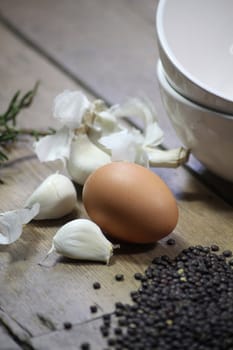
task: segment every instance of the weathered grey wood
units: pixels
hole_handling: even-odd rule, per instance
[[[156,74],[156,63],[158,59],[158,51],[155,30],[155,14],[158,1],[152,0],[141,1],[137,0],[125,0],[113,1],[99,0],[95,1],[89,0],[48,1],[26,0],[0,0],[0,11],[15,29],[46,55],[81,81],[99,96],[111,103],[122,101],[128,96],[146,95],[150,97],[157,108],[159,122],[165,132],[164,146],[169,147],[177,147],[180,143],[166,115],[161,101]],[[225,181],[210,173],[196,159],[192,158],[188,164],[190,169],[200,175],[201,179],[207,183],[229,202],[233,204],[233,184]]]
[[[99,329],[101,323],[101,319],[96,319],[91,322],[87,322],[83,324],[79,325],[73,325],[72,329],[68,330],[61,330],[49,333],[32,339],[32,344],[34,349],[37,350],[53,349],[60,350],[68,349],[71,350],[76,350],[81,348],[80,346],[85,342],[89,342],[91,349],[98,350],[103,350],[107,346],[106,342],[106,338],[102,338]]]
[[[0,348],[3,350],[19,350],[21,349],[12,339],[4,329],[0,326]]]
[[[3,350],[18,350],[23,348],[24,349],[30,350],[31,349],[31,345],[30,340],[31,334],[26,331],[23,326],[10,317],[9,317],[7,313],[6,314],[2,308],[0,310],[0,349]]]

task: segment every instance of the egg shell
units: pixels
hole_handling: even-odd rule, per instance
[[[175,198],[168,187],[161,178],[150,170],[142,166],[133,163],[123,162],[113,162],[99,168],[89,176],[83,188],[83,202],[86,210],[89,216],[108,236],[125,241],[137,243],[150,243],[155,242],[172,232],[176,225],[178,220],[178,209]]]

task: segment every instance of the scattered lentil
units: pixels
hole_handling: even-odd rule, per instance
[[[141,273],[138,272],[134,274],[134,278],[137,280],[141,280],[143,276]]]
[[[92,313],[96,313],[97,311],[97,306],[95,305],[91,305],[90,308],[90,310]]]
[[[166,256],[156,257],[147,269],[144,274],[137,273],[133,276],[141,282],[139,289],[130,293],[132,304],[115,303],[115,317],[117,321],[110,324],[108,330],[110,337],[107,342],[111,349],[160,350],[220,350],[233,349],[233,267],[233,258],[228,263],[226,257],[231,257],[232,253],[226,250],[221,254],[214,253],[219,250],[219,246],[203,247],[199,245],[184,250],[173,260]]]
[[[115,276],[115,280],[118,281],[123,281],[124,279],[124,275],[122,274],[116,274]]]
[[[211,244],[211,249],[214,253],[215,252],[219,251],[219,246],[218,246],[214,244],[212,246]]]
[[[81,349],[82,350],[90,350],[91,348],[90,349],[90,344],[87,342],[83,343],[82,343],[80,347]]]
[[[63,325],[64,329],[69,330],[72,328],[72,323],[70,322],[64,322]]]
[[[166,241],[167,245],[175,245],[176,243],[175,239],[170,238]]]
[[[100,289],[101,288],[101,284],[99,282],[95,282],[94,284],[93,282],[93,288],[96,289]]]

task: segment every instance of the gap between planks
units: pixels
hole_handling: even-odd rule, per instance
[[[40,56],[51,64],[61,72],[63,73],[75,83],[82,87],[85,91],[91,95],[97,97],[95,98],[101,99],[105,101],[107,105],[111,105],[110,101],[106,101],[106,99],[95,91],[92,87],[80,78],[73,74],[72,71],[63,65],[44,49],[43,48],[28,37],[24,35],[22,31],[19,30],[17,26],[16,26],[5,17],[3,15],[0,10],[0,21],[3,26],[19,39],[25,44],[32,49]]]

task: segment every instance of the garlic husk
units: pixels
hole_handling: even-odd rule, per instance
[[[65,176],[58,173],[56,173],[47,177],[40,185],[31,195],[26,202],[26,207],[31,206],[35,203],[40,203],[40,210],[38,214],[35,218],[35,220],[54,219],[60,218],[71,212],[75,208],[77,201],[77,197],[75,188],[73,184],[69,178]]]
[[[159,167],[174,168],[179,166],[187,162],[189,157],[190,151],[182,147],[174,149],[167,150],[153,149],[149,147],[145,147],[145,152],[146,150],[149,160],[149,165],[152,167]]]
[[[74,91],[66,90],[61,93],[55,97],[53,114],[55,119],[59,120],[62,125],[66,126],[71,129],[78,128],[81,124],[84,116],[92,106],[92,104],[83,92],[79,91]]]
[[[108,264],[110,259],[113,254],[113,246],[111,242],[104,236],[101,230],[98,225],[91,221],[87,219],[76,219],[66,224],[59,229],[53,239],[52,247],[48,253],[49,254],[54,250],[58,253],[62,255],[73,259],[84,260],[100,261],[105,262]]]
[[[112,134],[107,136],[104,136],[99,139],[99,143],[106,147],[110,151],[111,155],[111,160],[114,161],[123,161],[123,160],[131,162],[135,162],[139,148],[143,138],[139,131],[135,129],[129,130],[124,128],[124,130]]]
[[[43,162],[53,161],[59,159],[63,160],[69,157],[70,151],[71,142],[74,134],[74,132],[65,126],[60,129],[54,134],[45,136],[38,141],[34,143],[34,149],[37,156],[40,161]]]
[[[27,224],[28,223],[38,214],[40,206],[37,202],[30,207],[31,208],[26,208],[9,211],[2,213],[0,213],[0,244],[6,245],[14,242],[21,236],[23,229],[23,225]]]
[[[110,156],[95,145],[89,140],[88,136],[84,133],[85,134],[79,134],[73,142],[72,141],[70,156],[68,160],[66,165],[67,167],[67,171],[74,181],[83,186],[87,178],[90,174],[98,168],[106,164],[111,162]]]

